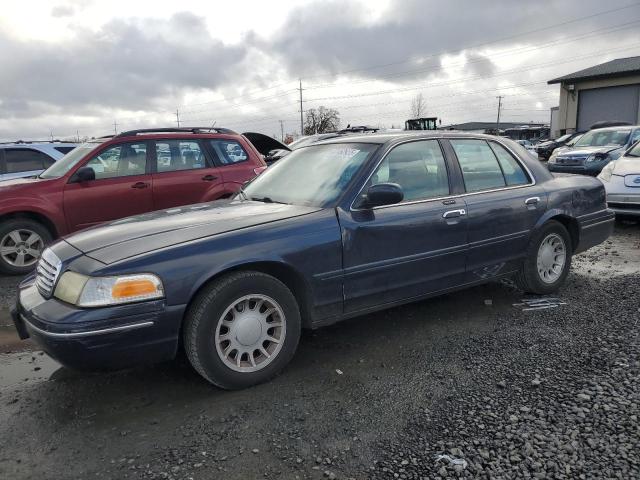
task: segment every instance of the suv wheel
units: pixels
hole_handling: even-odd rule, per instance
[[[52,237],[49,231],[41,224],[35,221],[27,219],[15,219],[4,222],[0,224],[0,271],[6,274],[17,275],[23,275],[33,270],[40,256],[46,245],[52,241]]]
[[[571,239],[567,230],[561,223],[552,220],[543,225],[531,238],[523,265],[516,277],[516,282],[521,289],[527,292],[539,294],[548,294],[557,291],[564,282],[570,270],[572,251]]]
[[[284,284],[272,276],[257,272],[246,271],[230,274],[208,285],[196,298],[190,307],[186,316],[184,331],[185,350],[191,363],[198,373],[214,385],[226,389],[240,389],[269,380],[278,373],[293,357],[300,338],[301,322],[299,307],[293,294]]]

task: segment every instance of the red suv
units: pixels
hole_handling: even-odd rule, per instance
[[[79,146],[49,168],[38,177],[0,182],[0,271],[11,274],[25,274],[33,268],[44,246],[57,237],[104,222],[151,211],[231,197],[243,184],[266,168],[263,157],[244,136],[227,129],[217,128],[164,128],[128,131],[115,136],[96,139]]]

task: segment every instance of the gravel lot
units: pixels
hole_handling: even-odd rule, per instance
[[[638,331],[640,316],[640,224],[624,224],[606,244],[575,258],[573,271],[558,298],[567,304],[540,311],[523,311],[519,304],[524,296],[508,283],[492,284],[357,319],[304,335],[299,351],[286,372],[270,383],[239,392],[224,392],[209,386],[191,371],[185,360],[123,372],[90,374],[68,371],[36,352],[11,353],[0,358],[0,478],[165,478],[169,479],[332,478],[640,478],[640,423],[640,351]],[[11,292],[16,279],[1,279],[2,302]]]

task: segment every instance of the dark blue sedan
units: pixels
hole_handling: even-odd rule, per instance
[[[413,134],[385,134],[333,139],[296,150],[255,179],[235,199],[166,210],[129,218],[71,235],[44,251],[35,273],[22,282],[14,315],[15,325],[22,338],[32,337],[47,353],[65,365],[87,368],[121,367],[173,358],[182,344],[194,368],[211,383],[227,389],[243,388],[272,378],[292,359],[303,327],[316,328],[362,314],[473,286],[503,277],[513,277],[524,291],[541,294],[554,293],[567,278],[572,256],[606,240],[613,228],[614,214],[606,208],[604,187],[598,179],[581,176],[554,176],[517,144],[501,137],[437,132]]]

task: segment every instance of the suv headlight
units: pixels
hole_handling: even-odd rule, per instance
[[[164,292],[161,280],[157,276],[150,274],[139,274],[104,277],[91,277],[68,271],[60,277],[53,296],[63,301],[81,307],[97,307],[130,303],[147,300],[163,298]]]
[[[608,154],[606,153],[594,153],[590,155],[589,155],[586,160],[587,163],[604,161],[608,159]]]

